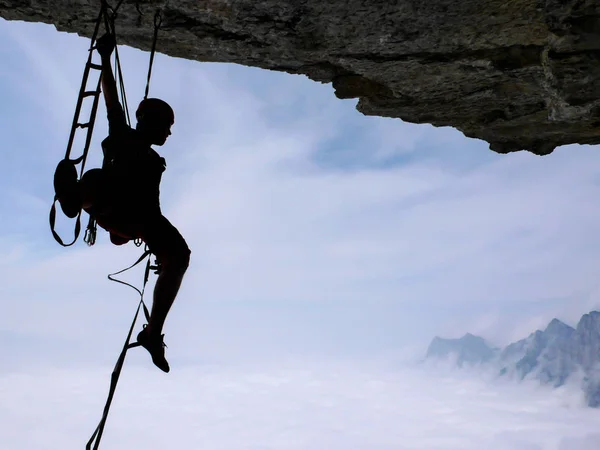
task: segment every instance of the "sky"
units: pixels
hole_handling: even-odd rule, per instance
[[[551,391],[533,386],[497,386],[473,376],[414,368],[434,336],[458,337],[469,331],[503,346],[547,324],[554,316],[574,326],[581,315],[599,307],[600,217],[596,207],[600,192],[600,155],[594,146],[566,145],[545,158],[522,152],[499,156],[483,141],[465,138],[459,131],[363,115],[355,110],[356,100],[338,100],[330,86],[297,76],[228,64],[199,63],[158,54],[155,59],[150,95],[168,100],[177,114],[171,137],[157,151],[168,160],[160,191],[163,211],[184,235],[192,251],[191,264],[164,331],[171,374],[157,374],[144,353],[129,355],[105,448],[123,448],[119,442],[143,443],[150,450],[171,439],[222,449],[320,448],[343,449],[453,448],[584,449],[593,439],[595,412],[582,408],[578,390]],[[53,438],[73,449],[88,439],[101,410],[109,375],[138,303],[135,292],[105,277],[135,262],[142,250],[132,245],[114,247],[100,229],[97,244],[90,248],[81,241],[65,250],[53,240],[48,224],[54,168],[65,152],[89,41],[42,24],[0,21],[0,102],[3,163],[0,167],[0,306],[0,347],[5,361],[0,367],[2,402],[0,440],[31,449],[45,449]],[[119,47],[131,113],[144,93],[149,53]],[[87,168],[101,165],[100,143],[107,133],[104,104],[100,105]],[[57,231],[66,238],[72,234],[73,222],[61,220]],[[139,285],[142,272],[135,270],[125,278]]]

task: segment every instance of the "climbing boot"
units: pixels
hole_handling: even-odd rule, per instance
[[[149,352],[152,358],[153,363],[160,369],[167,373],[171,370],[165,357],[164,350],[166,346],[163,341],[164,335],[155,334],[149,332],[145,325],[143,329],[137,336],[137,342]]]

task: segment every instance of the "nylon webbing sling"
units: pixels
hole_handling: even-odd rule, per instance
[[[127,268],[115,273],[108,275],[109,280],[126,285],[136,290],[140,294],[140,299],[132,322],[128,332],[120,354],[114,367],[112,374],[107,398],[100,421],[86,446],[86,450],[98,450],[112,402],[127,353],[130,348],[138,347],[140,343],[130,343],[131,337],[136,324],[140,309],[142,308],[147,321],[150,315],[147,307],[143,299],[145,288],[149,278],[149,273],[152,268],[159,270],[159,266],[155,267],[150,265],[150,259],[151,253],[146,246],[144,253],[139,257],[137,261]],[[144,276],[143,285],[141,290],[130,284],[114,277],[132,268],[144,260],[148,256]]]

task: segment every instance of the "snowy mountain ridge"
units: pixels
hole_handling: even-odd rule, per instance
[[[526,378],[534,378],[545,384],[559,387],[565,384],[570,377],[583,375],[582,386],[589,407],[600,407],[600,311],[593,311],[582,316],[575,328],[555,318],[547,326],[544,330],[537,330],[525,338],[510,344],[502,349],[494,348],[482,338],[468,333],[458,339],[446,339],[436,336],[429,345],[425,359],[445,359],[451,357],[455,359],[457,365],[461,367],[465,364],[491,366],[498,370],[499,376],[522,380]]]

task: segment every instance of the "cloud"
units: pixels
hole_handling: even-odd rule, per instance
[[[559,450],[568,450],[572,449],[583,450],[593,450],[597,449],[598,441],[600,438],[600,434],[596,433],[591,433],[581,437],[567,437],[562,440],[559,447]]]
[[[416,449],[468,449],[558,450],[577,442],[591,442],[599,411],[579,407],[580,400],[574,391],[561,391],[505,384],[491,385],[484,379],[451,373],[444,375],[411,368],[389,369],[372,363],[297,361],[262,368],[206,366],[176,370],[167,376],[141,367],[146,356],[132,352],[122,377],[103,438],[104,447],[182,448],[205,447],[218,450],[235,449],[311,449],[315,448],[367,450]],[[0,432],[0,441],[11,448],[15,445],[34,450],[44,448],[51,442],[56,446],[71,448],[84,445],[99,419],[108,383],[108,371],[52,370],[35,373],[8,373],[0,377],[0,389],[3,399],[0,416],[5,425]]]

